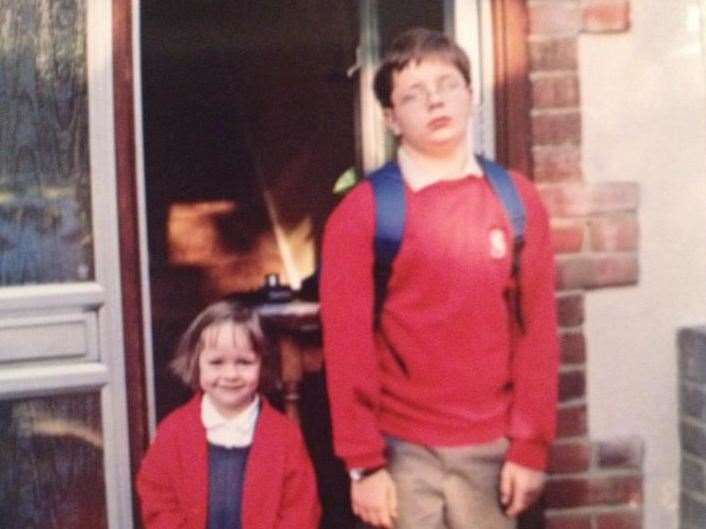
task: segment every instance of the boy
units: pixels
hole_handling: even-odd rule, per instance
[[[501,202],[491,189],[468,144],[472,105],[468,57],[443,34],[416,28],[398,36],[375,76],[375,92],[383,107],[387,126],[400,139],[397,160],[404,180],[406,208],[403,240],[392,269],[380,314],[374,312],[373,247],[375,208],[371,186],[367,181],[353,189],[331,215],[324,234],[321,297],[325,357],[332,414],[335,450],[350,471],[352,509],[363,521],[376,526],[404,529],[502,529],[515,527],[514,518],[537,498],[543,486],[548,446],[554,436],[558,353],[555,324],[553,260],[547,215],[531,183],[519,175],[512,175],[527,214],[520,278],[522,329],[506,302],[513,256],[512,231]]]

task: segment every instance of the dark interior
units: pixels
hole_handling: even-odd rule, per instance
[[[282,264],[262,194],[267,188],[276,206],[280,223],[287,229],[310,217],[312,226],[309,242],[316,247],[322,223],[334,203],[333,182],[342,172],[355,164],[354,107],[358,79],[346,77],[346,69],[354,63],[358,28],[355,1],[308,1],[208,2],[193,0],[180,2],[143,2],[142,23],[147,209],[156,360],[158,413],[160,417],[184,397],[172,395],[174,384],[163,378],[164,358],[168,356],[175,337],[199,309],[222,295],[259,288],[266,273],[283,273]]]
[[[357,0],[239,1],[183,0],[179,2],[141,1],[142,63],[146,176],[145,181],[157,415],[160,419],[190,395],[166,370],[175,342],[196,313],[217,298],[237,292],[249,292],[261,286],[266,273],[277,273],[286,280],[282,259],[264,197],[268,193],[277,211],[278,225],[289,231],[308,219],[305,237],[293,237],[294,254],[306,246],[317,255],[323,222],[337,200],[332,191],[336,178],[360,160],[355,133],[359,78],[346,72],[356,61],[359,27]],[[317,469],[324,510],[323,527],[343,529],[354,524],[347,502],[348,488],[344,467],[333,457],[323,372],[305,374],[301,390],[301,424]],[[440,29],[444,26],[440,2],[387,0],[379,4],[380,41],[384,45],[400,30],[415,24]]]

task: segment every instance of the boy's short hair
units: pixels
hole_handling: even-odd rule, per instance
[[[254,350],[261,362],[260,372],[259,391],[266,392],[274,389],[276,378],[275,366],[276,360],[272,344],[263,331],[259,316],[253,308],[233,299],[226,299],[211,304],[198,314],[180,338],[176,348],[173,360],[169,364],[170,369],[186,386],[195,391],[200,391],[199,357],[205,346],[203,339],[205,331],[211,326],[229,323],[245,330]]]
[[[393,85],[393,74],[402,70],[411,62],[417,63],[430,58],[436,58],[452,63],[459,71],[469,86],[471,81],[470,68],[470,62],[466,53],[444,33],[423,28],[414,28],[405,31],[396,37],[387,51],[375,75],[373,85],[376,97],[384,108],[392,108],[391,96]]]

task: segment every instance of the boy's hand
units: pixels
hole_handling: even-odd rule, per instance
[[[500,486],[501,502],[504,507],[507,515],[513,517],[517,516],[534,502],[540,495],[544,487],[546,480],[546,473],[519,465],[510,461],[506,461],[502,468],[500,478]]]
[[[351,481],[351,499],[353,512],[365,522],[377,526],[392,529],[397,516],[397,499],[395,485],[387,469],[382,469],[358,481]]]

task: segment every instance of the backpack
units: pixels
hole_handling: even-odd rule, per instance
[[[386,294],[392,266],[401,245],[406,217],[405,186],[399,165],[392,160],[368,175],[373,189],[375,205],[374,266],[374,320],[377,327]],[[525,209],[514,183],[506,169],[500,165],[477,154],[476,159],[508,216],[513,232],[511,276],[511,287],[506,290],[505,299],[509,311],[513,316],[520,331],[524,333],[524,321],[521,309],[520,272],[526,220]],[[317,269],[312,275],[305,279],[298,296],[301,299],[311,301],[318,300],[318,283],[321,269]]]
[[[382,166],[368,176],[373,188],[375,204],[374,269],[375,296],[374,309],[375,321],[377,325],[385,298],[393,263],[401,245],[404,230],[406,210],[404,181],[398,164],[393,161]],[[503,206],[512,226],[513,234],[511,275],[512,285],[504,294],[509,310],[513,315],[520,330],[524,332],[524,322],[521,309],[520,274],[521,255],[524,245],[525,226],[526,222],[525,209],[514,183],[507,170],[500,165],[479,155],[475,156],[493,190]]]

